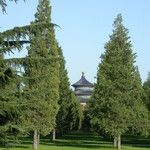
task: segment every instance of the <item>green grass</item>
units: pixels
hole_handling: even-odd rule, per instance
[[[50,142],[50,139],[47,138],[41,139],[39,150],[114,150],[113,145],[113,143],[108,140],[107,141],[97,136],[92,134],[82,133],[74,133],[67,135],[60,138],[55,141],[55,143]],[[150,139],[146,139],[139,137],[132,136],[128,136],[128,139],[127,137],[123,137],[122,140],[122,150],[149,150],[150,148]],[[15,146],[17,147],[14,148],[10,148],[10,150],[31,150],[32,148],[32,144],[31,139],[27,138],[28,139],[24,139],[22,143]],[[2,150],[1,148],[0,150]]]

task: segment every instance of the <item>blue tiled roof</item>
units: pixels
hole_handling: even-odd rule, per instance
[[[81,79],[71,86],[75,87],[82,86],[89,87],[93,87],[93,84],[91,83],[85,78],[84,73],[82,73]]]

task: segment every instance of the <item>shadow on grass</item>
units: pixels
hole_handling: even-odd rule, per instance
[[[32,145],[32,141],[31,138],[27,137],[22,137],[24,138],[20,138],[20,140],[14,144],[13,145],[12,147],[14,148],[18,148],[22,150],[23,149],[30,149],[31,145]],[[7,148],[12,148],[10,147],[9,147]]]
[[[78,148],[99,149],[104,149],[102,150],[109,149],[114,149],[113,146],[112,140],[108,139],[100,138],[102,137],[93,134],[87,133],[71,133],[71,134],[60,137],[54,142],[51,142],[50,137],[42,138],[41,139],[40,144],[42,145],[49,146],[66,147],[74,148]],[[150,148],[150,137],[148,138],[147,138],[136,136],[126,135],[128,136],[122,136],[122,145],[126,146],[146,148]],[[16,148],[25,149],[29,149],[31,148],[32,142],[31,138],[22,138],[20,143],[16,144],[15,146]]]
[[[143,137],[139,136],[127,135],[129,136],[123,136],[122,140],[122,144],[125,145],[135,147],[141,147],[150,148],[150,137],[148,138]]]
[[[110,142],[110,139],[106,139],[102,138],[99,136],[91,134],[81,133],[76,133],[72,134],[66,135],[62,137],[61,137],[53,143],[48,142],[50,141],[49,139],[45,139],[41,140],[41,144],[46,145],[50,145],[62,147],[64,146],[67,147],[87,148],[89,148],[94,149],[92,148],[98,149],[96,148],[105,149],[113,149],[113,144],[114,143]],[[129,135],[127,136],[123,136],[122,139],[122,145],[143,148],[150,148],[150,138],[146,138],[137,136],[133,136]]]
[[[73,147],[80,148],[92,148],[90,149],[97,148],[95,149],[99,148],[108,149],[112,148],[113,150],[112,144],[111,146],[110,142],[105,142],[101,140],[101,138],[95,135],[91,134],[85,134],[81,133],[83,134],[74,133],[76,134],[72,134],[66,135],[56,140],[54,143],[50,143],[49,140],[50,139],[45,139],[41,140],[40,144],[41,143],[43,145],[51,145],[61,147],[70,147],[75,148]]]
[[[28,149],[31,147],[28,145],[17,145],[13,147],[15,147],[15,148]]]

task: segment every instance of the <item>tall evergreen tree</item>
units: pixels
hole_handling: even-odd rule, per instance
[[[65,67],[65,58],[64,60],[62,49],[59,47],[58,47],[60,60],[60,67],[59,71],[60,73],[60,80],[59,93],[60,97],[59,102],[59,107],[60,105],[59,110],[57,116],[57,123],[56,130],[58,130],[62,135],[64,131],[69,130],[69,124],[70,124],[67,120],[67,118],[71,100],[70,97],[70,86],[69,79],[67,73],[67,71]]]
[[[145,104],[149,111],[150,109],[150,71],[148,74],[148,77],[146,81],[144,82],[143,86],[145,94],[144,101]]]
[[[67,116],[69,123],[70,121],[70,130],[79,130],[81,127],[83,119],[83,108],[79,102],[78,98],[76,97],[74,92],[72,90],[71,92],[71,97],[70,95],[71,99],[70,97],[71,101],[70,110],[69,109],[68,118]]]
[[[35,15],[35,20],[36,21],[32,22],[31,26],[35,24],[42,23],[48,24],[47,25],[47,27],[42,27],[38,26],[34,29],[35,33],[30,36],[31,44],[30,48],[29,49],[29,55],[27,59],[28,61],[26,65],[26,74],[29,79],[28,86],[26,84],[26,97],[29,101],[29,110],[27,115],[28,117],[30,128],[32,130],[34,130],[33,145],[33,149],[37,149],[38,148],[39,140],[39,132],[43,133],[45,135],[49,133],[54,127],[55,129],[56,115],[58,110],[59,88],[59,67],[57,43],[55,37],[55,32],[53,27],[48,25],[51,23],[51,8],[49,5],[49,0],[39,0],[39,4],[37,9],[37,13]]]
[[[34,148],[37,148],[39,136],[39,132],[46,134],[50,132],[55,125],[55,121],[58,108],[57,102],[59,98],[59,90],[58,92],[59,84],[59,67],[57,46],[55,36],[54,29],[54,25],[52,25],[50,16],[51,14],[51,8],[48,0],[39,0],[38,11],[35,16],[35,21],[31,23],[31,25],[19,28],[15,28],[2,33],[0,39],[0,48],[4,51],[10,51],[14,48],[21,49],[22,44],[30,42],[24,40],[28,35],[32,44],[29,49],[29,55],[27,58],[19,59],[11,59],[7,62],[11,63],[25,65],[26,75],[23,81],[23,83],[25,79],[25,87],[23,90],[23,94],[28,103],[26,118],[26,125],[29,125],[30,129],[35,131],[34,137]],[[20,41],[21,38],[24,41]],[[4,40],[7,39],[7,41]]]
[[[60,96],[59,103],[60,106],[59,111],[57,115],[57,128],[56,126],[57,131],[61,133],[62,134],[66,133],[66,132],[76,128],[76,129],[80,128],[81,123],[82,119],[82,112],[81,107],[78,100],[75,96],[73,92],[71,91],[70,86],[69,79],[67,73],[67,71],[65,67],[65,61],[62,50],[59,46],[58,50],[59,50],[60,63],[60,83],[59,92]]]
[[[137,126],[143,125],[144,128],[145,121],[147,124],[148,114],[146,109],[143,105],[141,97],[141,84],[137,77],[136,68],[134,64],[135,62],[135,55],[132,50],[132,47],[130,39],[128,35],[128,30],[123,26],[122,21],[122,16],[119,14],[115,20],[113,25],[114,29],[109,41],[105,44],[105,53],[101,57],[101,62],[98,69],[97,76],[97,84],[96,82],[94,93],[91,100],[89,104],[89,108],[91,120],[91,124],[97,128],[102,130],[114,137],[114,145],[117,149],[121,149],[121,135],[127,131],[131,127],[133,127],[135,122],[137,123]],[[136,121],[136,117],[139,115],[138,121]],[[143,120],[140,120],[142,117],[143,115]],[[140,121],[140,125],[139,125],[139,121]]]
[[[142,86],[142,82],[140,77],[140,73],[139,72],[138,67],[135,67],[135,70],[133,74],[132,93],[131,91],[131,104],[130,104],[132,107],[132,113],[130,112],[131,121],[131,125],[130,128],[133,133],[139,133],[146,136],[149,134],[150,127],[149,123],[149,113],[147,108],[143,101],[145,96],[144,90]]]

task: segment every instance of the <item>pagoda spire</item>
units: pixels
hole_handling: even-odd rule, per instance
[[[85,77],[85,73],[83,71],[82,73],[82,77]]]

